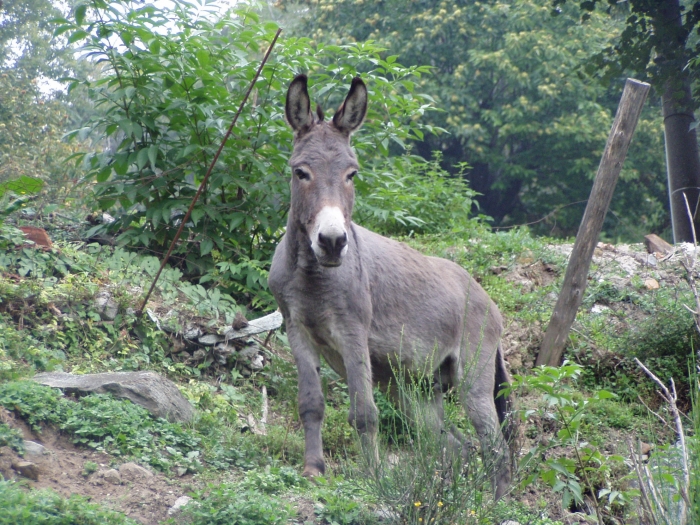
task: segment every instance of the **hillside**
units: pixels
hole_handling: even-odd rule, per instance
[[[696,340],[692,316],[684,306],[694,304],[681,263],[693,250],[684,245],[665,257],[647,254],[642,245],[598,245],[585,296],[567,348],[568,367],[535,373],[531,368],[561,282],[571,245],[533,237],[524,229],[495,234],[479,228],[461,236],[428,236],[403,240],[425,253],[450,258],[471,271],[497,303],[507,319],[503,347],[517,387],[513,392],[522,421],[516,446],[523,465],[518,478],[534,477],[526,488],[514,487],[510,499],[492,505],[478,454],[455,476],[475,480],[476,486],[443,488],[446,500],[431,500],[430,493],[413,502],[415,512],[402,515],[400,504],[389,496],[402,490],[401,465],[413,473],[431,467],[416,452],[421,432],[407,427],[383,395],[375,393],[381,416],[387,486],[378,487],[363,471],[363,461],[347,417],[348,389],[328,367],[322,370],[327,406],[323,432],[325,452],[332,467],[326,478],[312,484],[300,476],[304,437],[296,411],[296,374],[283,330],[259,334],[228,350],[201,342],[204,335],[264,313],[245,311],[230,296],[183,281],[180,270],[169,268],[160,280],[148,314],[138,319],[133,313],[159,262],[153,257],[71,240],[71,234],[47,224],[55,248],[41,250],[26,244],[7,224],[0,234],[0,472],[7,481],[0,483],[0,523],[18,523],[11,517],[49,511],[71,522],[143,523],[328,524],[402,523],[447,514],[447,505],[466,505],[461,511],[469,523],[500,523],[510,519],[522,524],[586,523],[594,509],[587,486],[595,486],[605,523],[629,523],[640,511],[629,446],[643,446],[646,458],[672,458],[673,429],[660,423],[650,412],[666,413],[654,386],[632,360],[636,356],[663,379],[675,378],[683,411],[691,410],[687,363]],[[106,394],[71,395],[27,381],[39,371],[60,370],[80,374],[113,371],[153,370],[175,382],[197,411],[192,423],[173,423],[153,417],[142,408]],[[473,433],[459,405],[449,399],[445,417],[469,435]],[[22,460],[34,464],[39,476],[19,473]],[[180,496],[192,498],[184,509],[172,509]],[[67,501],[36,490],[49,488]],[[575,458],[587,450],[584,462]],[[576,502],[577,485],[583,501]]]

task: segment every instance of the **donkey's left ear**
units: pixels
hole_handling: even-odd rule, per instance
[[[333,117],[333,123],[336,128],[348,136],[360,128],[367,113],[368,99],[368,93],[366,85],[359,77],[355,77],[352,82],[349,92],[345,100]]]

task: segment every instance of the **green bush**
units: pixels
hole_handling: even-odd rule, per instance
[[[0,405],[17,413],[38,431],[42,423],[51,424],[72,436],[75,443],[115,455],[134,457],[164,471],[173,467],[193,471],[201,469],[200,438],[176,423],[153,417],[146,409],[127,400],[119,400],[105,394],[91,394],[72,401],[62,396],[59,391],[31,381],[0,383]]]
[[[22,434],[19,430],[9,427],[7,424],[0,422],[0,447],[7,446],[23,455],[24,451],[23,437]]]
[[[0,481],[0,525],[105,525],[138,525],[136,522],[119,513],[101,508],[97,505],[90,503],[83,497],[73,496],[67,500],[50,491],[28,491],[15,482],[7,481]]]
[[[83,52],[104,65],[104,76],[96,80],[73,80],[68,88],[84,85],[91,99],[104,111],[72,136],[114,140],[117,149],[96,150],[75,157],[87,170],[100,208],[111,212],[117,219],[113,224],[96,226],[88,234],[119,232],[118,243],[163,252],[170,243],[259,64],[260,57],[277,28],[274,24],[262,23],[248,6],[222,13],[207,4],[206,8],[180,0],[167,9],[128,0],[113,2],[92,0],[78,3],[69,19],[59,20],[55,33],[82,45]],[[292,143],[292,132],[284,123],[282,107],[286,88],[296,72],[309,72],[311,98],[329,109],[340,104],[352,77],[360,73],[368,84],[372,101],[364,128],[353,140],[367,181],[376,182],[380,191],[367,214],[376,223],[426,225],[430,216],[416,212],[423,204],[434,211],[464,209],[471,196],[464,187],[445,178],[435,165],[404,159],[395,162],[387,159],[390,148],[402,150],[410,139],[419,139],[433,128],[422,126],[417,118],[431,107],[432,100],[413,91],[425,67],[403,68],[371,43],[336,46],[313,45],[308,39],[280,38],[235,129],[215,168],[207,187],[194,210],[174,255],[188,276],[215,283],[256,306],[269,306],[272,300],[266,285],[269,260],[286,220],[289,192],[287,161]],[[402,180],[385,174],[389,168],[407,172],[407,181],[421,185],[402,189],[403,201],[413,198],[416,203],[398,208],[392,199],[381,201],[384,197],[400,195],[391,186]],[[430,195],[419,194],[430,186],[419,179],[424,175],[437,185]],[[359,184],[359,200],[373,189]],[[431,194],[440,198],[435,206],[428,201]]]

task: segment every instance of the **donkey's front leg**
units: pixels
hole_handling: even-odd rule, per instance
[[[373,389],[371,365],[368,347],[365,339],[362,343],[346,348],[343,357],[347,378],[350,400],[350,410],[348,420],[357,431],[360,436],[363,452],[370,455],[370,459],[377,464],[379,459],[377,446],[378,412],[373,397]]]
[[[325,474],[325,465],[323,457],[321,430],[325,407],[320,377],[320,359],[318,354],[290,323],[288,327],[288,338],[296,363],[298,374],[298,412],[304,428],[305,438],[305,448],[303,477],[313,477]]]

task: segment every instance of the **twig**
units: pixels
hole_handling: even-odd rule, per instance
[[[643,400],[639,394],[638,396],[638,400],[644,405],[646,409],[654,415],[662,422],[664,426],[669,427],[671,427],[670,426],[666,420],[659,414],[651,409]]]
[[[663,397],[666,402],[673,417],[681,451],[683,478],[683,482],[679,487],[679,492],[686,505],[681,512],[681,523],[686,523],[686,517],[687,509],[691,506],[688,494],[688,489],[690,485],[690,477],[688,463],[688,457],[683,426],[680,413],[677,407],[677,394],[673,378],[670,379],[671,387],[670,391],[659,378],[648,369],[639,359],[635,357],[635,361],[640,368],[659,386],[660,390],[659,394]]]
[[[223,138],[220,146],[211,162],[207,171],[185,215],[182,219],[178,230],[172,242],[150,287],[143,300],[141,307],[137,310],[136,315],[140,317],[155,286],[184,228],[199,197],[206,185],[210,175],[231,133],[263,68],[282,30],[279,27],[254,77],[251,82],[239,107],[226,133]]]
[[[268,397],[267,390],[265,384],[262,387],[262,413],[260,421],[260,431],[262,435],[266,435],[267,431],[266,427],[268,416]]]
[[[658,521],[655,514],[649,497],[647,484],[642,476],[640,456],[642,451],[638,448],[639,455],[635,453],[631,439],[628,438],[627,442],[630,453],[632,463],[639,483],[640,493],[640,498],[644,512],[646,517],[651,519],[653,525],[658,525]]]

